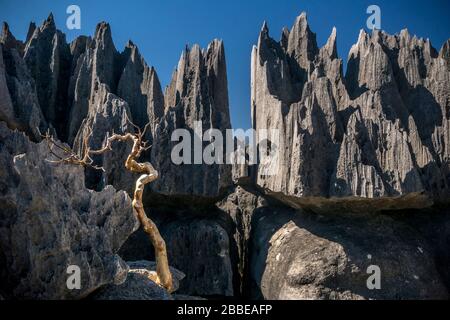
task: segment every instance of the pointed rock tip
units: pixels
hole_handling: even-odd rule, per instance
[[[263,22],[263,24],[261,28],[261,33],[265,33],[268,34],[269,32],[268,24],[267,23],[265,19]]]
[[[208,44],[207,51],[212,50],[218,51],[223,50],[224,45],[223,44],[223,40],[221,39],[215,38]]]
[[[304,11],[297,17],[296,22],[297,23],[303,25],[308,25],[307,13]]]
[[[106,21],[102,21],[98,23],[96,27],[96,32],[100,31],[101,30],[111,29],[110,28],[109,23],[106,22]]]
[[[136,46],[131,39],[128,39],[127,44],[126,42],[126,47],[129,48],[136,48]]]
[[[109,35],[110,38],[111,36],[111,29],[109,23],[105,22],[106,21],[102,21],[97,24],[94,38],[98,38],[105,34]]]
[[[337,30],[335,26],[333,26],[332,31],[330,37],[336,38]]]
[[[358,38],[358,43],[366,38],[368,34],[367,33],[364,29],[360,29],[359,35]]]

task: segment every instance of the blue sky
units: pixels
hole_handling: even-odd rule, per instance
[[[103,20],[110,23],[116,48],[121,51],[129,38],[137,44],[148,64],[155,66],[163,87],[169,82],[171,74],[185,45],[197,43],[204,47],[214,38],[224,39],[228,71],[228,79],[232,124],[234,128],[250,128],[250,56],[252,45],[256,44],[259,31],[264,19],[268,22],[271,36],[278,40],[283,26],[291,27],[295,19],[302,11],[306,11],[312,31],[316,33],[319,47],[325,43],[333,27],[337,27],[338,54],[345,62],[350,46],[357,41],[359,30],[366,27],[367,14],[366,9],[371,3],[381,7],[381,28],[390,33],[396,33],[406,27],[412,33],[425,38],[430,38],[434,46],[439,50],[444,41],[450,38],[450,0],[404,1],[370,1],[282,0],[275,1],[261,0],[194,0],[106,1],[62,0],[16,1],[0,0],[0,21],[6,21],[17,38],[24,40],[30,20],[39,24],[47,17],[50,11],[54,14],[57,25],[66,35],[69,42],[81,34],[92,35],[98,22]],[[71,3],[81,7],[81,30],[68,30],[65,23],[67,18],[66,9]]]

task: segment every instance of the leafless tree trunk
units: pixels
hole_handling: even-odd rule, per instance
[[[149,162],[141,163],[137,161],[143,151],[148,150],[147,142],[142,140],[149,125],[147,124],[143,131],[128,120],[138,131],[134,134],[129,133],[122,135],[114,134],[106,140],[106,144],[102,149],[96,150],[91,150],[88,146],[88,141],[92,132],[88,132],[83,141],[83,156],[79,156],[70,149],[62,145],[57,143],[49,133],[42,136],[47,141],[50,152],[57,160],[47,160],[53,163],[63,163],[79,165],[85,167],[89,166],[99,170],[104,170],[104,168],[94,165],[91,155],[99,155],[112,150],[111,145],[113,141],[122,141],[120,142],[133,141],[133,146],[131,152],[126,159],[125,166],[129,171],[141,174],[136,182],[132,205],[135,213],[155,249],[156,271],[156,275],[151,280],[160,285],[171,293],[173,289],[172,275],[169,268],[166,245],[155,223],[146,215],[142,200],[145,185],[157,179],[158,173]]]

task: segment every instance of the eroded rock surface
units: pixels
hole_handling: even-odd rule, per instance
[[[141,260],[143,261],[139,261],[127,262],[130,268],[126,280],[121,284],[116,285],[112,284],[103,287],[93,294],[90,298],[96,300],[173,300],[173,296],[163,288],[154,283],[149,277],[155,274],[156,266],[154,262]],[[176,269],[171,268],[174,284],[174,292],[178,289],[180,281],[184,278],[184,274]]]
[[[219,195],[222,188],[231,185],[231,165],[213,164],[205,164],[202,157],[204,148],[212,141],[212,137],[206,142],[202,140],[202,134],[211,129],[216,129],[225,137],[226,129],[231,128],[229,111],[227,75],[224,46],[222,41],[213,40],[205,50],[196,45],[183,51],[177,68],[173,75],[171,84],[167,87],[165,96],[166,106],[165,113],[156,130],[151,159],[156,169],[161,173],[160,178],[152,185],[152,189],[163,194],[172,194],[205,196],[209,197]],[[192,149],[190,155],[186,149],[182,155],[186,157],[188,162],[181,164],[175,164],[171,159],[171,154],[178,141],[171,141],[172,133],[177,129],[185,129],[189,136],[182,138],[188,139]],[[200,145],[201,151],[194,149],[195,144]],[[200,124],[197,131],[195,125],[199,120]],[[222,155],[223,163],[226,159]]]
[[[133,212],[130,197],[123,191],[117,192],[110,185],[99,193],[85,189],[83,171],[81,167],[61,164],[57,165],[48,162],[49,152],[46,143],[34,144],[22,133],[10,131],[4,123],[0,123],[0,184],[1,188],[0,201],[0,275],[2,292],[9,297],[25,299],[78,299],[86,296],[101,286],[110,283],[122,283],[126,278],[128,267],[116,253],[130,234],[138,228],[139,224]],[[78,265],[81,271],[81,290],[69,290],[66,285],[68,265]]]
[[[284,208],[265,208],[253,217],[250,250],[250,273],[253,297],[263,297],[267,299],[396,299],[448,299],[449,295],[443,276],[436,264],[433,246],[418,232],[403,221],[394,219],[386,215],[367,215],[353,216],[337,215],[331,216],[311,214]],[[369,266],[379,266],[381,289],[369,290],[366,282],[374,272]]]
[[[251,92],[253,128],[258,129],[278,129],[280,141],[276,146],[280,155],[270,160],[268,166],[274,166],[276,174],[264,175],[268,167],[264,163],[260,164],[255,179],[259,185],[272,191],[298,197],[352,197],[373,198],[388,197],[425,192],[431,199],[447,201],[450,195],[449,156],[449,102],[448,41],[438,53],[429,41],[412,36],[405,29],[398,35],[391,36],[381,31],[374,31],[372,35],[361,31],[358,41],[350,50],[347,72],[344,78],[342,71],[342,60],[337,57],[335,28],[325,46],[319,49],[304,12],[296,20],[291,30],[284,29],[279,43],[271,38],[266,23],[262,28],[257,45],[252,50]],[[425,201],[422,206],[430,205]]]

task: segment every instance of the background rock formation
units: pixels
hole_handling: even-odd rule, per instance
[[[160,178],[153,186],[155,191],[166,194],[194,195],[203,196],[217,196],[222,188],[231,185],[231,166],[218,164],[206,165],[201,159],[201,164],[194,164],[194,140],[203,138],[195,134],[195,121],[201,121],[202,134],[210,129],[218,129],[224,138],[226,130],[231,128],[228,98],[226,63],[223,41],[215,40],[209,44],[207,49],[201,50],[197,44],[183,52],[171,82],[166,91],[166,106],[165,113],[156,130],[151,159],[156,169],[163,173]],[[190,164],[176,165],[170,160],[173,147],[179,142],[171,142],[171,136],[175,129],[186,129],[190,133],[192,149]],[[202,149],[210,143],[211,139],[207,142],[201,141]],[[196,156],[203,155],[203,151],[197,151]]]
[[[1,187],[0,204],[0,275],[2,292],[9,297],[32,299],[75,299],[84,297],[103,285],[110,283],[122,283],[126,278],[128,267],[116,253],[130,234],[136,230],[139,224],[134,214],[129,196],[123,191],[117,192],[110,185],[98,193],[85,189],[82,167],[52,164],[46,161],[49,157],[48,147],[45,142],[35,144],[29,141],[23,133],[9,131],[4,123],[0,123],[0,183]],[[67,276],[67,267],[72,264],[80,266],[81,272],[81,290],[68,290],[66,284]]]
[[[449,101],[448,42],[438,54],[429,41],[410,36],[405,29],[398,35],[391,36],[381,31],[374,31],[371,36],[361,30],[358,41],[350,51],[346,77],[342,73],[342,61],[337,57],[335,28],[325,46],[319,49],[304,12],[296,20],[291,30],[284,29],[279,43],[270,38],[267,24],[262,27],[257,45],[252,52],[252,116],[254,129],[273,128],[280,129],[279,158],[273,160],[278,170],[278,175],[264,176],[264,168],[260,165],[255,180],[259,185],[272,191],[300,197],[346,197],[355,196],[369,198],[400,196],[424,191],[436,200],[448,200],[450,180],[449,171]]]
[[[317,215],[281,207],[262,208],[253,216],[252,231],[249,246],[250,256],[250,280],[253,298],[278,299],[330,299],[334,300],[377,299],[449,299],[449,292],[445,282],[449,272],[441,269],[434,249],[435,243],[426,239],[425,234],[419,231],[415,225],[409,225],[408,212],[400,219],[396,219],[389,215],[380,215],[372,216],[362,212],[354,216],[342,214]],[[369,276],[367,270],[372,264],[380,267],[381,285],[380,290],[369,290],[366,283]],[[435,229],[440,223],[429,217]]]

